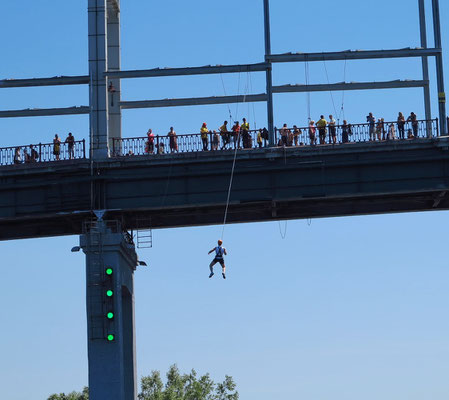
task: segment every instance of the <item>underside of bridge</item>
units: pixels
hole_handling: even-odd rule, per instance
[[[218,224],[223,220],[233,156],[233,151],[183,154],[124,157],[91,164],[89,160],[41,165],[4,167],[0,172],[0,240],[80,234],[83,221],[93,218],[92,210],[107,209],[106,218],[120,221],[124,229],[185,227]],[[328,146],[287,148],[272,148],[239,152],[237,160],[229,207],[228,223],[255,222],[286,219],[314,218],[449,209],[449,139],[442,138],[434,141],[423,140],[397,142],[352,144],[335,147]]]

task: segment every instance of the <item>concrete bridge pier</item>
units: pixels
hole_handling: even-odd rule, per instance
[[[136,376],[134,298],[134,288],[133,283],[134,273],[138,261],[134,245],[117,221],[100,221],[85,223],[84,234],[80,236],[80,246],[86,255],[86,296],[88,339],[89,396],[91,400],[135,400],[137,391]]]

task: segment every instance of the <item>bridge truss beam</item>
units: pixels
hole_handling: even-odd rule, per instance
[[[135,78],[158,77],[177,76],[199,75],[212,74],[240,73],[266,71],[268,64],[266,63],[256,63],[254,64],[230,65],[206,66],[179,68],[160,68],[139,70],[119,71],[106,71],[104,75],[110,78],[118,78],[122,79]]]
[[[43,78],[12,79],[0,80],[0,88],[12,88],[27,87],[50,86],[75,85],[89,84],[89,76],[84,75],[82,76],[62,76]]]
[[[397,88],[419,88],[428,86],[430,82],[423,80],[394,80],[396,81],[372,82],[343,82],[331,84],[324,84],[304,85],[300,84],[294,85],[273,86],[273,93],[305,92],[337,91],[360,90],[390,89]]]
[[[313,62],[326,61],[349,60],[383,59],[396,58],[402,58],[425,57],[441,55],[443,50],[440,48],[407,48],[405,49],[381,50],[350,50],[338,52],[306,53],[297,53],[275,54],[266,56],[266,60],[273,63],[294,62]]]
[[[49,116],[68,115],[72,115],[89,114],[90,110],[89,106],[73,106],[75,107],[60,108],[34,109],[12,110],[0,111],[0,118],[25,117],[34,117]]]
[[[380,89],[428,87],[429,82],[424,80],[399,80],[395,81],[375,82],[345,82],[330,84],[302,85],[303,84],[274,86],[272,88],[273,93],[316,92],[350,90],[367,90]],[[121,109],[158,108],[165,107],[188,106],[203,105],[226,104],[250,102],[263,102],[267,101],[267,94],[263,93],[259,94],[226,96],[189,98],[152,100],[134,101],[120,101],[119,105]],[[79,107],[39,109],[32,109],[0,111],[0,118],[19,117],[46,116],[83,114],[89,114],[89,106],[81,106]]]

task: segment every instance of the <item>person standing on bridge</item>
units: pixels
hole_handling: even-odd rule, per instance
[[[376,127],[376,132],[377,140],[380,141],[382,140],[382,138],[383,122],[379,117]]]
[[[404,116],[402,112],[399,112],[398,114],[397,125],[400,139],[405,139],[405,127],[406,121]]]
[[[263,139],[262,135],[263,133],[262,129],[259,129],[257,134],[257,138],[256,140],[259,147],[260,148],[262,148],[263,144]]]
[[[250,133],[249,135],[250,126],[248,122],[247,123],[246,118],[243,118],[243,122],[241,125],[241,131],[243,144],[243,148],[248,148],[252,147],[250,141],[251,143]]]
[[[309,133],[310,145],[312,146],[316,145],[316,134],[315,121],[311,120],[309,123],[309,128],[308,126]]]
[[[54,154],[57,161],[61,160],[60,159],[60,152],[61,140],[59,139],[58,134],[55,134],[55,138],[53,140],[53,154]]]
[[[233,141],[234,145],[234,149],[236,149],[238,147],[240,150],[240,126],[239,121],[235,121],[233,126],[232,129]]]
[[[395,128],[394,124],[392,122],[389,126],[388,135],[388,140],[394,140],[396,139]]]
[[[208,130],[206,122],[204,122],[200,130],[202,143],[203,147],[203,151],[208,151],[208,138],[209,130]]]
[[[217,149],[218,151],[219,145],[220,137],[219,133],[215,130],[213,130],[212,137],[212,150],[216,151]]]
[[[145,153],[149,154],[153,154],[154,150],[154,139],[155,137],[153,131],[152,133],[152,129],[149,129],[147,133],[147,140],[145,148]]]
[[[227,255],[226,249],[222,247],[222,240],[218,240],[218,246],[217,246],[208,252],[209,255],[215,251],[215,257],[209,265],[210,271],[209,279],[210,278],[214,275],[213,269],[213,267],[216,263],[220,263],[222,267],[222,273],[223,279],[226,279],[225,270],[224,255]]]
[[[347,122],[347,120],[343,120],[342,131],[342,143],[349,143],[349,126]]]
[[[32,144],[30,144],[30,162],[37,162],[37,161],[39,158],[39,154],[36,150]]]
[[[286,147],[288,144],[288,133],[289,131],[286,123],[284,123],[282,128],[279,131],[280,135],[280,139],[283,147]]]
[[[14,158],[14,164],[21,164],[22,162],[21,149],[20,147],[16,147],[15,149]]]
[[[370,141],[374,141],[375,139],[375,125],[376,119],[371,112],[370,112],[368,116],[366,118],[367,123],[368,121],[369,129],[369,139]]]
[[[407,119],[407,122],[411,122],[413,133],[413,135],[415,139],[418,138],[418,122],[416,114],[413,112],[412,111],[410,115]]]
[[[295,125],[293,125],[293,130],[294,146],[298,146],[298,138],[301,136],[302,132],[300,128],[299,128]]]
[[[326,134],[326,130],[327,122],[324,117],[324,115],[320,115],[320,120],[316,122],[316,127],[318,128],[319,134],[319,140],[320,144],[325,144]]]
[[[169,137],[169,140],[170,152],[178,152],[177,134],[175,132],[173,127],[170,127],[170,130],[167,136]]]
[[[74,147],[75,139],[71,132],[69,132],[67,137],[65,141],[66,144],[67,142],[68,148],[69,158],[70,160],[74,158]]]
[[[224,121],[223,125],[219,128],[220,134],[222,138],[222,145],[221,150],[225,149],[226,147],[230,142],[230,137],[227,126],[228,122],[229,121]]]
[[[329,144],[334,144],[334,146],[337,142],[336,125],[337,121],[333,118],[333,115],[329,115],[329,119],[328,123],[329,129]]]

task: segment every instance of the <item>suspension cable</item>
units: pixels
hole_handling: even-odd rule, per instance
[[[232,186],[235,168],[237,152],[238,148],[238,144],[240,140],[240,130],[238,133],[237,141],[235,145],[234,155],[233,160],[229,185],[227,195],[226,205],[225,210],[223,224],[222,229],[221,238],[223,241],[225,226],[226,226],[228,210],[229,206],[231,190]]]
[[[223,78],[222,73],[220,73],[220,76],[223,88],[224,94],[226,97],[227,95],[227,94]],[[230,121],[228,122],[232,123],[233,118],[232,117],[231,109],[230,108],[229,103],[227,103],[228,113],[229,113]]]
[[[311,94],[309,90],[306,95],[307,101],[308,123],[309,122],[311,121]],[[305,78],[306,86],[308,86],[310,81],[309,78],[309,65],[307,61],[306,61],[304,65],[305,65]]]
[[[333,94],[331,89],[330,91],[330,82],[327,69],[326,62],[324,58],[323,59],[323,63],[326,75],[328,85],[329,89],[329,92],[331,97],[334,110],[335,114],[336,117],[337,115],[337,111],[336,109]]]

